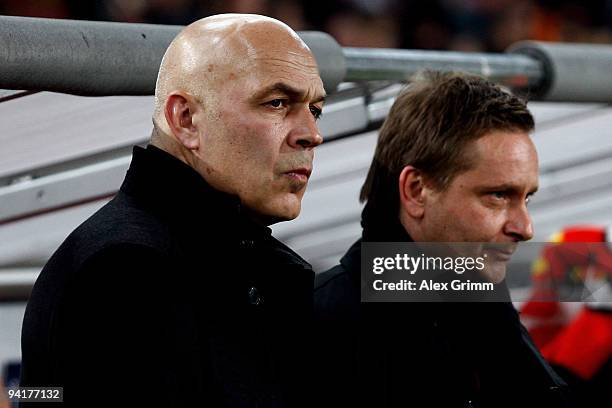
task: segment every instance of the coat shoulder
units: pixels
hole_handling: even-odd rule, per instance
[[[63,299],[68,287],[72,286],[75,281],[87,277],[93,276],[90,269],[97,264],[106,266],[104,276],[97,276],[104,281],[112,282],[128,266],[149,265],[148,260],[155,260],[157,265],[162,263],[167,264],[174,258],[170,244],[169,234],[155,217],[126,202],[120,194],[104,206],[78,227],[69,235],[51,257],[41,272],[34,286],[30,301],[31,305],[42,304],[46,309]],[[144,268],[133,268],[138,272]]]
[[[116,197],[98,211],[72,232],[66,241],[72,245],[78,246],[78,251],[85,259],[108,247],[115,247],[122,244],[153,248],[163,253],[170,249],[171,233],[167,224],[160,218],[138,206],[126,195],[119,193]]]

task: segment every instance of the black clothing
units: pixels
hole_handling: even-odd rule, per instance
[[[293,406],[302,402],[304,397],[297,368],[302,368],[305,345],[300,342],[309,328],[305,323],[311,317],[313,273],[309,265],[290,249],[272,237],[270,229],[252,222],[243,215],[238,198],[215,190],[193,169],[164,151],[149,145],[146,150],[136,146],[126,178],[116,197],[75,230],[53,255],[39,276],[27,307],[22,332],[22,386],[64,386],[64,401],[72,406],[137,406],[184,407],[188,406],[267,407]]]
[[[542,358],[522,325],[511,303],[458,303],[446,302],[424,303],[360,303],[361,239],[348,250],[338,266],[317,276],[315,283],[315,314],[317,343],[323,348],[318,353],[318,406],[345,406],[398,407],[518,407],[561,407],[567,404],[565,385]],[[385,219],[383,223],[365,206],[363,240],[370,242],[412,241],[397,220]]]

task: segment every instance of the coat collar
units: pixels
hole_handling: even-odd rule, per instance
[[[405,229],[400,223],[396,206],[389,204],[392,200],[385,201],[381,199],[377,200],[369,200],[366,204],[362,212],[361,223],[363,230],[362,237],[364,242],[413,242],[413,240]]]
[[[361,223],[363,228],[362,233],[362,238],[356,241],[349,249],[341,259],[340,263],[349,274],[350,278],[354,285],[360,288],[361,276],[361,246],[362,242],[412,242],[413,240],[403,227],[397,218],[392,217],[388,212],[380,211],[368,203],[363,210]]]
[[[239,197],[219,191],[210,186],[202,176],[192,168],[172,155],[152,145],[148,145],[146,149],[138,146],[134,147],[132,161],[120,190],[138,201],[145,207],[167,219],[176,220],[186,220],[191,223],[203,222],[217,224],[223,223],[229,228],[240,225],[240,230],[247,231],[249,235],[271,235],[271,229],[260,225],[248,219],[243,213]],[[196,214],[193,218],[189,218],[186,214]]]

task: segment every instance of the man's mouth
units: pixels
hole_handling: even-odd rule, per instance
[[[488,246],[484,248],[484,252],[489,254],[497,260],[504,261],[509,261],[514,253],[516,249],[516,244],[497,244],[495,245]]]
[[[310,177],[311,173],[312,170],[310,168],[302,167],[303,168],[298,168],[282,173],[285,175],[295,180],[306,183]]]

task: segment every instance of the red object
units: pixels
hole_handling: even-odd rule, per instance
[[[532,267],[532,275],[534,287],[528,302],[523,305],[521,315],[529,329],[532,338],[548,361],[565,367],[584,379],[590,379],[602,365],[612,357],[612,313],[593,310],[583,307],[575,319],[568,323],[565,309],[561,303],[556,301],[541,301],[548,299],[556,299],[558,283],[569,280],[578,283],[584,281],[588,273],[612,274],[612,251],[602,245],[556,245],[560,243],[606,243],[606,228],[597,226],[573,226],[565,229],[552,237],[551,244],[546,245]]]
[[[572,322],[541,350],[544,357],[551,363],[566,367],[576,374],[584,379],[589,379],[597,372],[612,355],[612,314],[583,308],[578,315]]]

